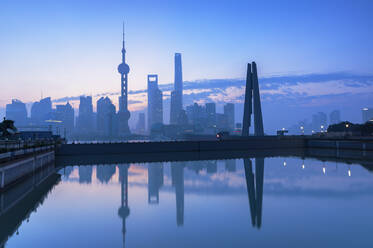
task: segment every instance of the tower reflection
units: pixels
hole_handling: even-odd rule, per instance
[[[262,219],[262,212],[263,190],[264,168],[264,158],[255,158],[255,176],[253,172],[252,163],[251,159],[244,159],[244,165],[246,181],[249,200],[250,208],[251,215],[252,225],[260,230]]]
[[[151,204],[158,204],[159,202],[159,191],[160,189],[163,185],[164,180],[163,179],[164,174],[163,171],[163,163],[155,163],[151,164],[148,164],[148,203]]]
[[[89,184],[92,182],[92,173],[93,171],[92,166],[79,166],[79,183],[82,184],[84,183]]]
[[[185,164],[183,163],[173,163],[172,162],[171,167],[172,184],[175,188],[176,198],[176,204],[177,224],[179,226],[183,226],[184,222],[184,170]]]
[[[121,205],[119,209],[118,210],[118,214],[119,216],[122,220],[122,229],[123,243],[123,247],[125,247],[125,243],[126,223],[126,219],[129,215],[130,214],[130,210],[128,204],[128,170],[130,165],[124,164],[120,165],[118,165],[119,171],[119,180],[121,184]]]

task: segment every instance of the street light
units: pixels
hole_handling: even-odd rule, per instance
[[[301,128],[302,135],[304,135],[304,127],[302,126],[300,126],[300,130]]]

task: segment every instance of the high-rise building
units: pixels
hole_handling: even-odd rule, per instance
[[[206,112],[205,108],[197,103],[192,104],[194,105],[190,105],[186,107],[186,113],[188,117],[192,125],[204,127],[206,125],[206,121],[207,117],[206,116]]]
[[[373,108],[363,108],[362,111],[362,117],[363,123],[367,123],[365,122],[369,121],[373,119]]]
[[[189,121],[188,122],[188,117],[185,110],[182,109],[179,114],[178,116],[178,120],[177,124],[180,125],[188,125]]]
[[[42,99],[41,98],[40,102],[34,102],[31,108],[31,120],[33,125],[47,125],[46,122],[46,120],[48,120],[52,112],[52,105],[51,98],[49,97],[46,98]]]
[[[216,128],[216,104],[214,103],[206,103],[205,107],[206,109],[206,116],[207,120],[206,122],[206,126],[210,128]]]
[[[171,92],[171,98],[170,123],[173,124],[177,124],[178,118],[180,112],[183,108],[183,88],[182,71],[181,54],[179,53],[175,53],[174,62],[175,67],[174,74],[175,72],[174,79],[174,91]]]
[[[327,115],[323,112],[318,112],[318,113],[313,115],[312,118],[312,129],[314,132],[325,131],[327,128]]]
[[[227,119],[227,123],[228,125],[229,131],[233,131],[235,127],[235,107],[233,103],[226,103],[228,104],[224,105],[224,115],[225,115]]]
[[[146,122],[145,121],[145,113],[139,113],[138,117],[137,130],[140,133],[144,133],[145,131]]]
[[[101,134],[105,136],[113,137],[117,135],[117,123],[116,108],[115,106],[108,97],[101,97],[97,102],[97,131]]]
[[[20,100],[14,99],[13,99],[11,104],[7,104],[6,107],[6,118],[14,121],[15,126],[24,126],[28,124],[27,112],[25,103],[21,102]]]
[[[65,138],[71,135],[73,131],[74,127],[74,110],[70,104],[68,103],[64,104],[66,105],[56,105],[55,118],[60,121],[62,122],[63,133]]]
[[[341,122],[340,112],[339,110],[335,110],[331,112],[330,115],[330,124],[337,124]]]
[[[82,132],[89,132],[93,131],[93,112],[92,97],[90,96],[84,97],[86,96],[80,96],[79,113],[79,114],[77,122],[77,128]]]
[[[217,130],[220,131],[229,131],[230,127],[229,129],[229,124],[228,120],[227,115],[219,113],[217,113],[216,116],[217,121],[216,122]]]
[[[163,124],[163,95],[161,90],[159,90],[158,85],[158,75],[154,74],[150,74],[147,78],[148,82],[148,130],[150,131],[153,125],[156,124]]]
[[[122,62],[118,67],[118,72],[120,73],[121,77],[121,95],[119,98],[119,110],[118,114],[119,122],[119,134],[122,136],[129,135],[130,133],[129,124],[128,126],[128,121],[130,117],[130,113],[128,109],[128,74],[130,70],[129,66],[130,65],[126,64],[125,57],[126,52],[125,48],[124,29],[124,23],[123,26],[123,30],[122,51]]]

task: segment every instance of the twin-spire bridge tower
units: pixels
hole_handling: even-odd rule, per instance
[[[251,117],[254,110],[254,136],[264,136],[263,121],[261,107],[258,78],[257,71],[257,67],[255,62],[252,62],[252,64],[248,63],[247,70],[246,85],[245,98],[243,119],[242,136],[249,136],[249,131],[251,124]]]

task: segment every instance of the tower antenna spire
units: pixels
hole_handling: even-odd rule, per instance
[[[123,41],[123,47],[124,49],[124,44],[125,40],[124,42],[125,38],[125,33],[124,20],[123,23],[122,29]]]

